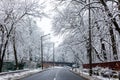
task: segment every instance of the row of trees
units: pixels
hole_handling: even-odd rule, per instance
[[[39,44],[40,42],[40,37],[41,33],[39,28],[36,25],[35,20],[34,22],[33,17],[37,17],[40,18],[44,15],[43,10],[44,8],[42,3],[41,5],[38,1],[34,0],[0,0],[0,16],[1,14],[0,21],[0,72],[2,71],[3,63],[5,59],[5,55],[13,54],[15,58],[16,68],[17,70],[18,66],[18,61],[23,60],[23,58],[30,56],[30,59],[33,56],[32,53],[37,53],[38,55],[40,48]],[[19,55],[19,59],[18,57]],[[12,56],[11,58],[13,58]]]
[[[71,50],[71,55],[75,55],[73,56],[78,59],[81,63],[88,63],[89,59],[89,18],[89,6],[90,4],[91,15],[91,28],[90,28],[92,32],[91,34],[92,42],[91,41],[92,54],[93,62],[99,62],[112,61],[119,60],[120,54],[119,56],[120,48],[119,50],[120,43],[119,45],[120,35],[120,20],[119,22],[120,16],[120,12],[119,14],[120,6],[120,0],[92,0],[90,1],[92,2],[88,3],[88,0],[57,0],[59,4],[56,9],[56,15],[54,18],[53,24],[53,28],[56,34],[57,35],[61,35],[65,36],[64,39],[64,40],[62,45],[64,50],[67,47],[66,51],[67,49]],[[64,7],[61,10],[60,6]],[[84,60],[83,58],[84,55]],[[69,53],[70,55],[70,52]]]

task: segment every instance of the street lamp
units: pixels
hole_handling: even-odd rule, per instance
[[[91,42],[92,44],[91,35],[91,14],[90,10],[91,12],[90,8],[90,4],[91,0],[88,1],[89,5],[88,8],[89,6],[89,17],[88,15],[89,19],[89,67],[90,71],[89,69],[89,75],[92,76],[92,46]]]
[[[41,66],[43,70],[43,37],[50,35],[51,34],[49,34],[41,36]]]

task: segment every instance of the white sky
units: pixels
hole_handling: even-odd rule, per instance
[[[52,23],[51,24],[51,19],[45,18],[40,19],[42,20],[37,20],[37,24],[39,28],[40,27],[44,32],[44,34],[48,34],[51,33]]]
[[[62,42],[62,38],[61,37],[53,36],[52,32],[53,34],[52,27],[52,19],[54,15],[54,10],[53,12],[54,5],[50,2],[53,0],[43,0],[47,2],[45,2],[46,6],[45,10],[44,10],[47,15],[48,13],[49,18],[45,17],[44,16],[41,20],[37,20],[37,24],[39,28],[40,27],[44,32],[44,34],[49,34],[50,32],[51,36],[51,42],[52,40],[55,44],[55,48],[56,47]]]

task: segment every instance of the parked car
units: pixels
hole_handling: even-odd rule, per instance
[[[112,77],[114,78],[118,78],[119,77],[119,73],[117,71],[113,71],[112,74],[113,74]]]
[[[93,74],[98,75],[100,75],[101,68],[99,67],[93,69]]]
[[[89,73],[89,69],[83,69],[82,72]]]
[[[105,77],[112,77],[112,71],[111,70],[107,70],[103,72],[102,71],[102,76]]]
[[[104,77],[110,77],[117,78],[118,76],[118,72],[111,70],[106,70],[102,72],[101,71],[101,75]]]

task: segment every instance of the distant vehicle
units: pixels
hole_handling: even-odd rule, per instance
[[[64,66],[64,68],[71,69],[71,67],[69,66]]]
[[[76,64],[74,64],[73,63],[72,68],[78,68],[80,67]]]

